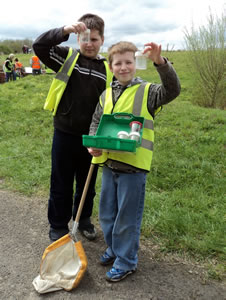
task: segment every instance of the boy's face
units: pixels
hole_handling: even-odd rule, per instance
[[[87,57],[92,58],[96,58],[96,57],[99,52],[100,48],[103,44],[104,40],[104,37],[101,37],[98,30],[91,30],[90,33],[90,42],[86,43],[86,42],[84,43],[80,42],[78,34],[78,41],[80,48],[81,54],[82,54]]]
[[[133,78],[136,72],[135,60],[134,53],[130,51],[129,51],[122,54],[118,53],[114,54],[113,57],[112,63],[110,66],[110,68],[113,73],[117,79],[120,83],[120,84],[125,85],[129,84],[130,82]]]

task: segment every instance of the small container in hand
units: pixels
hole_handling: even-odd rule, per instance
[[[84,31],[79,34],[79,39],[81,43],[89,43],[90,41],[90,29],[88,29]]]
[[[138,51],[135,53],[136,63],[136,69],[144,70],[147,69],[147,59],[145,53],[144,55],[142,51]]]

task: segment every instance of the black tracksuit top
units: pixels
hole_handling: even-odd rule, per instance
[[[68,83],[58,107],[56,115],[54,117],[54,127],[64,132],[78,136],[84,134],[88,134],[90,123],[101,93],[106,89],[106,70],[103,62],[105,58],[101,56],[95,59],[88,58],[80,54],[78,59],[75,65]],[[69,47],[59,46],[61,43],[68,40],[69,35],[63,37],[63,27],[47,31],[37,38],[33,44],[34,52],[45,65],[57,73],[67,57]]]

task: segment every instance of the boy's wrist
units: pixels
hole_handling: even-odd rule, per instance
[[[162,56],[163,62],[164,63],[158,63],[154,62],[154,65],[157,67],[159,67],[166,64],[167,63],[167,59],[163,57]]]
[[[161,56],[158,60],[154,62],[155,64],[155,65],[159,66],[165,64],[166,62],[166,60]]]
[[[69,27],[70,26],[64,26],[63,29],[63,36],[69,35],[72,31],[71,30]]]

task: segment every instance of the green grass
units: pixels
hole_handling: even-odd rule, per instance
[[[156,244],[163,253],[168,252],[189,256],[199,261],[209,262],[214,261],[209,268],[209,276],[222,279],[224,270],[223,265],[225,257],[225,199],[226,189],[225,172],[226,158],[225,154],[226,142],[226,112],[222,110],[202,108],[191,104],[192,92],[192,86],[195,79],[195,74],[190,73],[186,65],[185,52],[169,53],[168,58],[173,62],[181,81],[182,87],[181,95],[171,103],[164,107],[155,120],[155,147],[152,168],[147,179],[145,208],[142,229],[142,235]],[[0,85],[0,188],[16,191],[29,196],[36,195],[43,196],[46,202],[48,197],[50,170],[50,155],[53,130],[51,113],[43,110],[43,105],[52,79],[52,75],[42,75],[40,76],[28,76],[19,80]],[[150,64],[151,71],[138,71],[138,75],[152,82],[159,82],[158,76]],[[98,204],[101,180],[101,169],[97,181],[97,195],[94,210],[94,216],[98,216]]]
[[[5,178],[4,183],[8,186],[25,194],[30,195],[36,192],[40,194],[44,193],[48,190],[49,163],[52,133],[52,125],[51,114],[43,111],[43,103],[52,79],[51,75],[42,75],[37,78],[30,75],[15,82],[11,82],[1,85],[2,92],[0,96],[0,103],[1,107],[0,116],[0,177]]]
[[[224,154],[226,141],[225,130],[225,112],[194,107],[188,102],[181,102],[175,101],[168,105],[156,121],[156,142],[152,170],[148,177],[148,184],[146,200],[146,207],[144,221],[146,225],[143,231],[145,235],[149,236],[154,233],[155,237],[164,239],[165,247],[169,250],[180,250],[211,257],[217,256],[223,259],[225,248],[225,225],[224,221],[225,211],[225,158]]]

